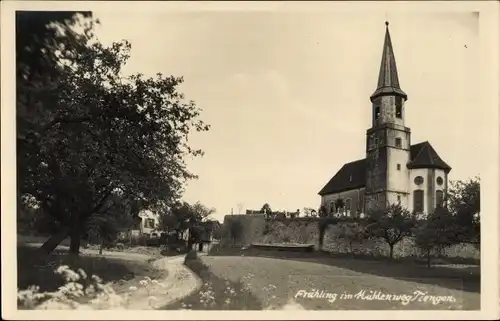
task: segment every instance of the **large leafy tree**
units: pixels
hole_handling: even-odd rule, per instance
[[[197,156],[203,153],[199,150],[190,149],[186,141],[191,130],[204,131],[209,128],[198,118],[200,111],[192,101],[186,102],[182,93],[177,92],[177,87],[183,82],[182,78],[158,74],[153,78],[146,78],[140,74],[123,77],[121,69],[129,57],[131,46],[127,41],[117,42],[108,47],[101,44],[92,33],[95,20],[73,20],[50,28],[56,29],[44,39],[44,53],[50,53],[42,70],[56,70],[52,73],[38,73],[24,65],[18,56],[18,78],[17,107],[18,185],[20,198],[34,199],[41,208],[64,226],[60,233],[47,241],[41,248],[46,252],[52,251],[67,235],[71,236],[70,252],[78,253],[83,224],[93,215],[107,215],[108,198],[119,194],[123,199],[140,204],[141,208],[161,208],[175,203],[181,197],[184,181],[197,177],[187,170],[184,159],[187,155]],[[80,31],[74,31],[78,21]]]
[[[456,242],[470,243],[479,246],[480,242],[480,181],[479,176],[465,181],[459,181],[451,182],[448,192],[447,204],[450,212],[454,215],[456,222],[454,229]]]

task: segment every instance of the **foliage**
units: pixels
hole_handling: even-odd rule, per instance
[[[272,210],[269,204],[267,203],[265,203],[262,207],[260,211],[263,213],[265,213],[269,215],[272,213]]]
[[[353,248],[353,244],[361,244],[364,240],[368,238],[368,234],[367,234],[364,226],[362,222],[357,223],[351,222],[349,223],[342,224],[338,227],[340,227],[340,233],[338,234],[338,238],[345,240],[348,247],[347,249],[349,253],[354,253]]]
[[[322,205],[318,210],[318,216],[322,218],[328,216],[328,212],[325,206]]]
[[[314,212],[316,212],[316,210],[312,208],[306,207],[303,208],[304,216],[307,217],[313,216]]]
[[[117,238],[120,231],[133,227],[136,221],[131,213],[132,209],[130,204],[116,196],[110,200],[113,204],[108,207],[108,211],[103,215],[93,215],[87,220],[86,228],[90,239],[97,240],[100,245],[99,253],[102,253],[102,249],[105,243],[113,243]]]
[[[370,237],[380,238],[386,241],[390,248],[389,256],[393,259],[393,253],[394,245],[400,242],[403,238],[411,236],[416,223],[415,215],[411,213],[405,208],[401,204],[397,203],[398,204],[392,204],[387,207],[373,207],[369,213],[369,222],[365,229]]]
[[[127,41],[117,42],[107,47],[95,40],[92,30],[96,20],[79,20],[81,33],[74,30],[79,21],[74,19],[66,24],[48,27],[54,29],[40,41],[46,45],[41,49],[44,55],[42,72],[37,72],[19,53],[17,64],[17,104],[18,190],[23,200],[34,199],[37,205],[70,230],[72,241],[71,251],[78,252],[82,224],[92,215],[106,215],[108,197],[119,194],[124,200],[141,201],[141,208],[155,208],[175,203],[181,195],[184,181],[197,177],[187,170],[184,160],[187,155],[196,156],[202,155],[202,151],[191,149],[186,142],[192,130],[201,131],[208,130],[208,126],[198,119],[200,112],[193,101],[185,102],[184,96],[176,90],[184,79],[160,74],[153,78],[146,78],[139,74],[124,78],[120,73],[129,56],[131,47]],[[50,252],[57,244],[52,244],[45,249]],[[36,44],[24,49],[30,51]]]
[[[480,242],[480,178],[478,177],[464,181],[459,181],[451,182],[448,191],[447,203],[449,210],[454,216],[456,220],[455,228],[456,242],[472,243],[479,246]]]
[[[335,203],[335,208],[344,208],[345,204],[345,201],[342,199],[340,198],[336,200]]]
[[[455,241],[455,235],[454,230],[455,222],[454,218],[446,208],[439,206],[434,212],[429,215],[426,220],[420,221],[415,231],[415,244],[426,253],[428,268],[431,264],[431,252],[437,250],[453,245]]]
[[[223,235],[223,229],[222,227],[218,227],[214,229],[213,234],[213,238],[217,240],[221,240],[221,239]]]
[[[175,232],[177,240],[183,232],[189,229],[190,237],[190,242],[194,243],[200,240],[208,231],[212,227],[213,221],[209,220],[209,216],[215,212],[215,208],[209,208],[198,202],[192,205],[186,202],[182,202],[177,204],[170,209],[161,213],[160,218],[160,229],[169,232]]]

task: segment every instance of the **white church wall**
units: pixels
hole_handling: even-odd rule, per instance
[[[409,193],[409,186],[410,170],[406,166],[409,160],[409,151],[400,149],[389,148],[388,153],[388,168],[387,189],[390,191],[405,193]]]
[[[422,190],[424,195],[423,206],[425,214],[427,206],[427,182],[426,182],[428,175],[428,169],[411,169],[410,172],[409,187],[410,185],[409,204],[408,209],[413,212],[414,208],[414,190]],[[415,184],[415,178],[420,176],[424,180],[419,184]]]
[[[414,203],[414,197],[413,192],[416,190],[422,190],[424,194],[424,200],[423,205],[424,209],[424,213],[427,214],[435,209],[436,205],[436,191],[440,190],[446,193],[447,181],[447,176],[444,170],[436,169],[412,169],[410,172],[410,178],[409,182],[410,186],[410,190],[408,206],[409,210],[412,212]],[[420,185],[415,183],[415,178],[420,176],[423,180]],[[443,181],[441,185],[437,184],[438,177],[440,177]]]
[[[404,207],[408,209],[409,209],[409,194],[407,193],[388,193],[387,198],[388,205],[389,204],[395,204],[399,203]],[[398,197],[399,195],[399,199]]]

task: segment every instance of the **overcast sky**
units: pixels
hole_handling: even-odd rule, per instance
[[[485,110],[480,102],[479,81],[478,16],[472,13],[422,14],[383,13],[289,12],[208,12],[160,13],[143,12],[122,14],[93,11],[101,23],[96,35],[105,43],[126,39],[132,43],[131,57],[124,71],[128,73],[140,72],[148,76],[160,72],[186,78],[181,90],[203,110],[202,119],[212,126],[211,131],[191,136],[192,145],[205,151],[205,156],[189,162],[189,168],[200,177],[187,186],[185,200],[192,202],[198,201],[217,209],[216,218],[221,219],[240,203],[246,208],[259,209],[267,201],[273,209],[293,209],[319,206],[320,198],[317,193],[344,163],[365,157],[365,134],[371,120],[370,96],[376,88],[385,29],[384,21],[388,20],[398,68],[401,87],[409,96],[406,106],[406,125],[412,129],[412,144],[428,140],[451,167],[450,179],[467,179],[480,173],[480,158],[476,151],[487,149],[491,128],[481,125]]]

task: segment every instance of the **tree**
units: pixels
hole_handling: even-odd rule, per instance
[[[123,199],[138,201],[143,209],[154,209],[172,205],[180,198],[185,181],[197,177],[187,170],[184,160],[186,156],[199,156],[203,153],[188,146],[187,139],[192,130],[205,131],[210,128],[198,119],[200,112],[194,102],[184,102],[184,96],[176,90],[184,79],[160,74],[153,78],[146,78],[140,74],[124,78],[120,73],[129,56],[131,47],[127,40],[107,47],[98,42],[92,34],[94,20],[81,21],[82,32],[78,32],[66,25],[55,27],[54,38],[44,39],[48,44],[44,49],[51,54],[45,64],[43,70],[56,70],[52,73],[36,73],[20,60],[17,65],[17,129],[18,185],[20,198],[33,197],[39,206],[63,226],[60,232],[49,239],[41,248],[46,253],[50,252],[69,234],[71,238],[70,252],[78,254],[82,228],[91,215],[106,215],[108,199],[114,195],[123,195]]]
[[[267,203],[265,203],[262,207],[260,211],[260,212],[265,213],[268,217],[272,214],[272,210],[269,204]]]
[[[353,244],[358,244],[363,242],[368,236],[365,230],[364,226],[359,223],[349,223],[340,225],[340,232],[337,238],[343,239],[346,243],[348,253],[354,253],[353,248]]]
[[[215,212],[215,209],[206,207],[199,202],[192,205],[186,202],[182,202],[177,204],[170,209],[163,212],[160,216],[160,229],[169,232],[174,231],[177,240],[182,233],[187,230],[189,231],[188,248],[191,249],[193,244],[199,241],[205,230],[204,223],[206,223],[209,216]]]
[[[393,259],[393,254],[394,246],[403,239],[412,235],[416,222],[415,215],[411,213],[401,205],[397,203],[384,208],[382,207],[375,207],[370,210],[370,218],[369,223],[366,228],[366,230],[371,237],[380,238],[387,242],[390,248],[389,257]]]
[[[303,210],[304,211],[304,215],[305,217],[309,217],[312,216],[313,212],[316,212],[316,210],[312,208],[306,207],[304,207]]]
[[[203,205],[199,202],[197,202],[191,206],[191,216],[189,220],[189,233],[190,237],[188,241],[188,250],[191,250],[193,244],[199,242],[206,231],[206,225],[209,216],[215,212],[215,208],[209,208]]]
[[[431,267],[431,251],[442,249],[453,244],[455,240],[455,235],[454,230],[455,220],[446,207],[438,206],[434,212],[429,215],[426,220],[420,221],[415,230],[415,244],[426,253],[427,261],[427,267]]]
[[[107,243],[113,243],[117,238],[120,231],[130,228],[136,224],[138,220],[138,212],[135,211],[135,207],[132,201],[125,199],[124,200],[122,195],[115,195],[109,198],[108,202],[110,203],[107,207],[106,215],[99,215],[95,214],[89,217],[86,223],[85,231],[89,238],[97,240],[100,246],[99,253],[102,254],[103,246]]]
[[[480,181],[479,176],[465,181],[459,181],[451,182],[448,192],[447,204],[450,212],[454,215],[456,222],[454,230],[456,234],[456,243],[470,243],[479,246],[480,242]]]
[[[340,198],[335,201],[335,208],[340,210],[344,208],[345,204],[345,201],[342,199]]]
[[[323,218],[329,215],[328,214],[326,207],[322,205],[318,210],[318,214],[320,218]]]

